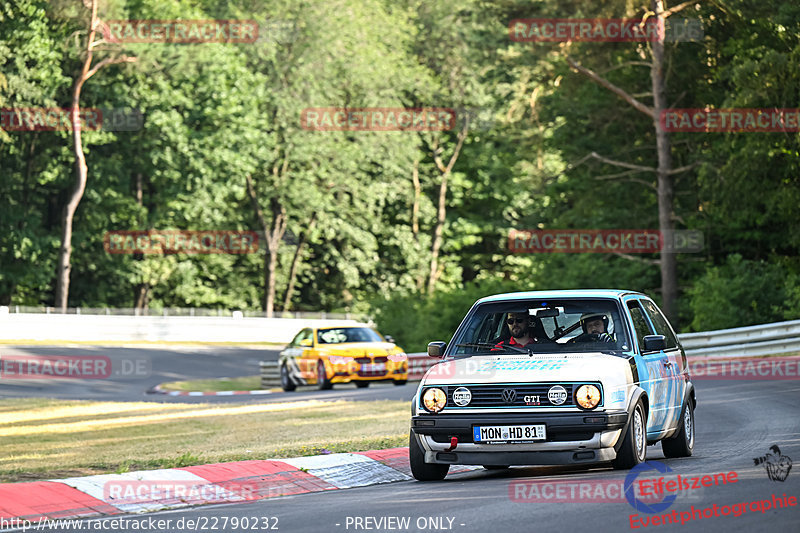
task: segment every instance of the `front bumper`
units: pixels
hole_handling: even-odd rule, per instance
[[[616,456],[614,448],[628,420],[628,413],[624,411],[608,412],[533,413],[461,414],[413,415],[411,429],[425,451],[425,461],[429,463],[452,464],[508,465],[538,465],[594,463],[613,460]],[[473,426],[490,425],[522,425],[543,424],[546,428],[546,440],[522,443],[492,444],[473,443]],[[456,449],[449,450],[451,437],[455,437],[459,440]]]

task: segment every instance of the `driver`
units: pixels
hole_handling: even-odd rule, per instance
[[[511,334],[510,338],[499,342],[495,346],[491,351],[502,350],[506,346],[511,346],[524,347],[531,344],[549,342],[550,340],[543,336],[537,334],[536,321],[538,320],[535,316],[530,316],[528,311],[522,312],[509,312],[507,316],[506,323]]]
[[[609,320],[607,314],[596,312],[582,314],[580,319],[580,323],[584,332],[568,341],[568,343],[593,342],[615,342],[615,340],[607,331]]]

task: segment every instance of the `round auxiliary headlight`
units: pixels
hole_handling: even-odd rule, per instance
[[[589,384],[579,386],[575,394],[576,401],[581,408],[585,409],[592,409],[599,404],[601,396],[599,388],[597,386]]]
[[[423,406],[429,411],[435,413],[440,411],[445,407],[447,399],[444,391],[439,388],[430,388],[425,391],[423,395]]]

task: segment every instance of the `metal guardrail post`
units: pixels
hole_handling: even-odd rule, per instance
[[[259,364],[260,368],[261,388],[264,389],[269,389],[279,387],[281,386],[279,369],[277,361],[261,361]]]

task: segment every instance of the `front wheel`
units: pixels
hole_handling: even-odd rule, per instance
[[[286,364],[282,364],[280,370],[280,375],[281,385],[282,389],[286,392],[290,392],[296,390],[296,384],[292,381]]]
[[[638,402],[635,407],[630,421],[629,421],[622,445],[619,450],[616,458],[611,462],[614,469],[630,469],[644,461],[646,456],[646,420],[641,402]]]
[[[365,388],[369,387],[370,383],[367,381],[355,381],[356,387],[359,388]]]
[[[319,390],[327,390],[331,389],[333,385],[327,377],[324,362],[320,359],[317,366],[317,383]]]
[[[409,460],[412,474],[414,478],[420,481],[436,481],[443,480],[449,471],[449,465],[445,464],[437,464],[425,463],[424,458],[425,454],[414,433],[410,431],[409,440]]]
[[[681,419],[682,421],[680,428],[676,434],[669,438],[662,440],[662,449],[664,456],[668,458],[687,457],[691,456],[693,452],[694,440],[695,438],[693,408],[690,398],[684,406]]]
[[[407,381],[408,380],[394,380],[393,382],[395,386],[399,386],[406,385]]]

